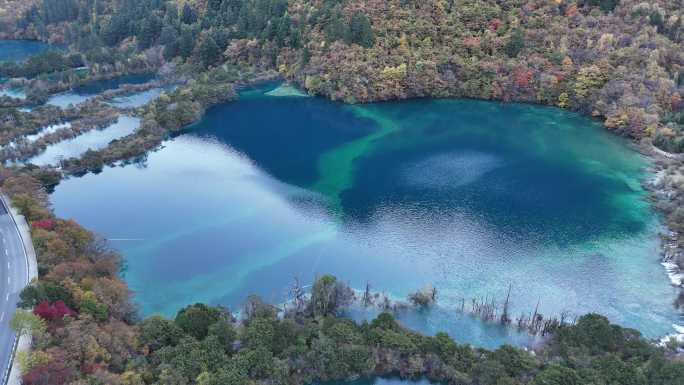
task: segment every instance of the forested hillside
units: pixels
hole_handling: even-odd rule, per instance
[[[581,1],[386,0],[207,0],[203,1],[119,0],[41,0],[21,16],[13,27],[13,35],[69,42],[95,60],[112,53],[100,47],[129,46],[143,51],[161,45],[165,60],[189,61],[202,69],[228,62],[278,70],[283,76],[304,86],[309,92],[349,102],[361,102],[423,96],[453,96],[541,103],[575,110],[604,119],[607,127],[636,138],[652,137],[660,148],[678,153],[684,150],[682,100],[684,81],[683,10],[677,1],[593,0]]]

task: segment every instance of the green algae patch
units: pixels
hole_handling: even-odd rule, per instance
[[[341,193],[352,186],[356,160],[363,156],[372,152],[375,146],[376,141],[398,130],[399,126],[390,118],[366,107],[360,106],[352,106],[353,112],[359,117],[371,120],[377,124],[378,129],[372,133],[324,153],[319,157],[318,166],[319,179],[310,189],[322,194],[328,198],[330,209],[334,212],[339,214],[342,210],[341,199]]]

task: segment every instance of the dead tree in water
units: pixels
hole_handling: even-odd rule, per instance
[[[500,323],[503,325],[508,325],[512,322],[509,316],[509,305],[510,295],[512,286],[513,285],[509,284],[509,287],[505,302],[504,303],[501,316],[500,319]]]
[[[492,321],[497,318],[497,306],[493,297],[492,297],[491,301],[488,296],[488,295],[483,298],[478,299],[474,298],[472,300],[472,307],[471,312],[476,315],[480,318],[486,321]]]
[[[558,330],[558,329],[567,325],[566,319],[569,315],[565,312],[561,312],[560,318],[554,317],[545,321],[544,325],[540,332],[542,336],[553,333]]]
[[[370,290],[370,284],[368,283],[367,282],[366,287],[364,293],[362,297],[362,302],[364,307],[368,307],[372,302]]]
[[[568,323],[568,313],[563,311],[559,317],[553,317],[546,319],[544,317],[539,311],[539,301],[533,313],[528,316],[523,313],[516,319],[516,323],[518,331],[526,331],[531,334],[544,336],[555,332],[560,328],[574,323],[574,321]]]
[[[381,307],[383,311],[387,311],[391,309],[392,305],[390,300],[388,296],[383,292],[382,296],[383,298]]]
[[[537,324],[543,320],[543,316],[538,313],[539,303],[540,305],[540,300],[539,298],[533,314],[530,320],[529,331],[534,334],[534,331],[537,330]]]
[[[293,299],[292,301],[294,305],[294,309],[295,313],[299,313],[305,309],[306,305],[305,292],[300,284],[299,279],[295,276],[293,285],[290,290],[290,294]]]
[[[527,328],[528,321],[524,313],[521,313],[517,320],[516,321],[518,331],[521,331]]]
[[[519,332],[526,332],[532,335],[539,335],[544,336],[553,333],[560,328],[570,324],[574,324],[574,322],[568,322],[568,314],[565,312],[561,313],[560,317],[552,317],[547,319],[539,312],[540,300],[538,300],[533,312],[528,314],[522,313],[515,320],[515,326]],[[497,322],[504,326],[510,326],[513,321],[510,314],[510,297],[513,285],[509,285],[509,287],[506,298],[501,307],[501,314],[497,316],[499,308],[494,298],[487,295],[483,298],[471,298],[471,304],[470,313],[476,316],[486,322]],[[462,299],[461,312],[465,312],[465,299]]]

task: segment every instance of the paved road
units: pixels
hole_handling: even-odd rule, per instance
[[[14,334],[9,327],[9,321],[15,311],[20,292],[27,284],[28,277],[26,256],[18,229],[4,204],[0,201],[0,376],[1,384],[5,384],[8,368],[11,362],[15,338]]]

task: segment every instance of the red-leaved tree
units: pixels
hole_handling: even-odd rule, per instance
[[[76,314],[72,309],[67,306],[63,300],[59,300],[52,303],[46,300],[43,300],[34,307],[33,312],[34,314],[39,316],[46,320],[62,319],[66,316],[73,316]]]
[[[32,222],[32,227],[34,228],[38,228],[46,230],[53,230],[55,226],[55,220],[51,219],[40,219],[42,220],[37,220]]]
[[[488,25],[488,29],[491,31],[497,31],[500,26],[502,23],[502,21],[501,20],[497,18],[493,18],[489,23]]]
[[[521,68],[516,69],[514,76],[514,83],[517,88],[522,89],[526,89],[529,87],[531,79],[533,78],[534,74],[533,70],[528,68]]]

